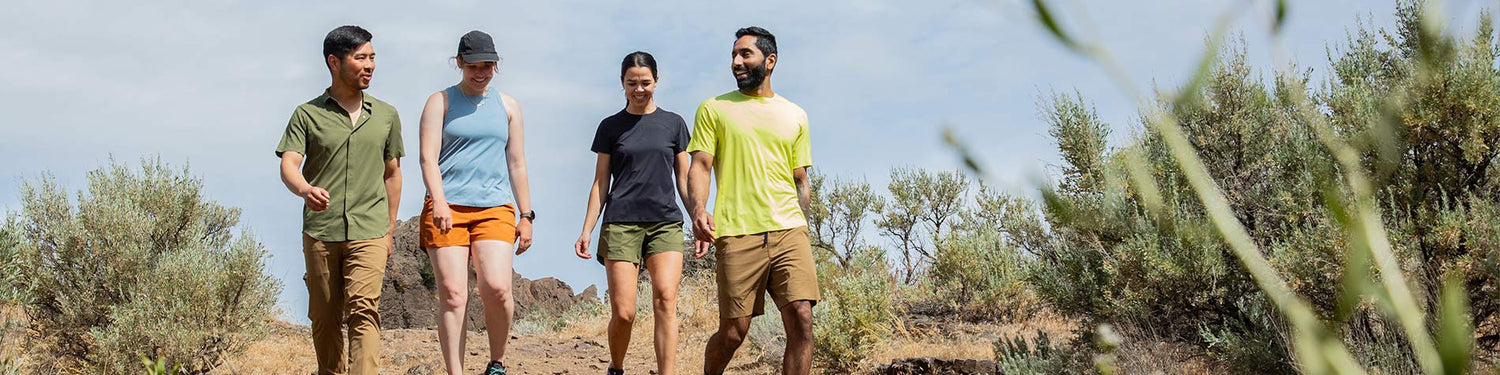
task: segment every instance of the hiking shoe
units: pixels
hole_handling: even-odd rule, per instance
[[[607,375],[624,375],[625,373],[622,369],[608,368],[607,369]]]
[[[488,365],[486,369],[481,375],[506,375],[507,371],[505,367],[502,362],[496,361],[491,361]]]

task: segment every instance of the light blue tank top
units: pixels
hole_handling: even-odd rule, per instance
[[[495,207],[513,202],[514,197],[511,189],[506,152],[509,133],[509,117],[501,99],[500,93],[492,89],[480,97],[466,95],[455,85],[446,89],[447,107],[443,122],[443,138],[438,160],[446,200],[449,204],[476,207]]]

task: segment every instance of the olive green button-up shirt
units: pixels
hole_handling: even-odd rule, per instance
[[[367,94],[363,96],[362,113],[356,123],[351,124],[348,114],[326,90],[322,95],[296,107],[275,153],[279,157],[285,152],[296,152],[304,156],[302,172],[312,186],[328,190],[330,197],[328,208],[322,211],[313,211],[304,206],[303,232],[315,239],[327,242],[337,242],[378,238],[388,233],[390,222],[389,204],[384,181],[385,161],[404,156],[399,115],[394,107]]]

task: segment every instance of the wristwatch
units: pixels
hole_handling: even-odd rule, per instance
[[[530,220],[534,223],[536,215],[534,210],[532,210],[520,214],[519,216],[521,219],[525,219]]]

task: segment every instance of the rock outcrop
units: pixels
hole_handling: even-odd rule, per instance
[[[426,252],[418,246],[418,217],[398,222],[394,236],[395,249],[387,264],[380,305],[381,326],[386,329],[421,328],[435,328],[438,315],[435,286]],[[590,286],[580,293],[575,294],[570,286],[559,280],[549,277],[536,280],[525,279],[518,273],[513,276],[513,291],[515,299],[515,317],[519,319],[534,313],[557,313],[565,311],[580,303],[600,303],[595,286]],[[474,274],[470,271],[469,300],[467,304],[466,323],[469,330],[483,330],[485,326],[482,310],[483,306],[474,283]]]

